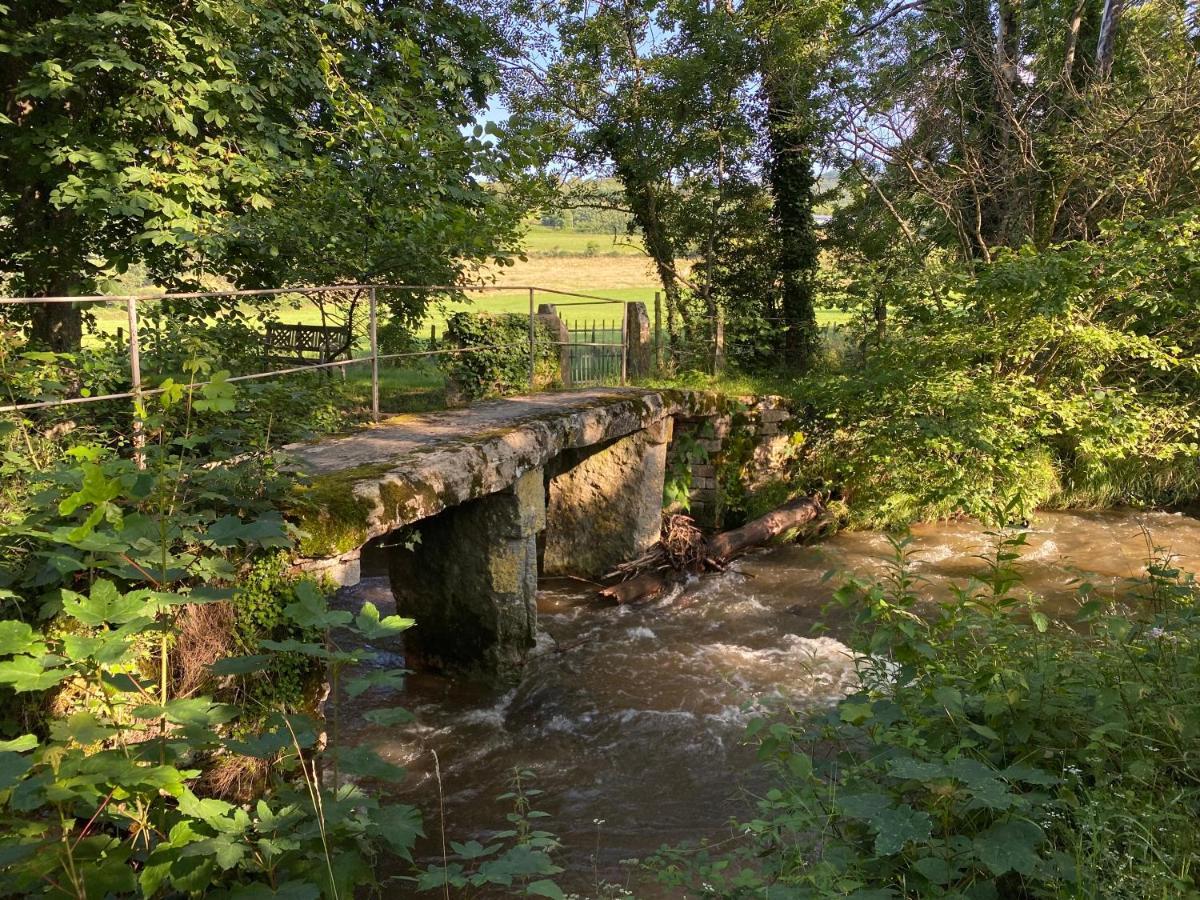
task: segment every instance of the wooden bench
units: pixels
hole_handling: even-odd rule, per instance
[[[268,323],[264,344],[264,359],[266,363],[297,365],[334,362],[342,358],[350,358],[353,339],[351,328],[347,326],[331,326],[273,323]]]

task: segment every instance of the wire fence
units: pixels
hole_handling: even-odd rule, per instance
[[[142,318],[138,308],[146,304],[188,301],[217,301],[236,304],[249,300],[304,298],[320,305],[321,326],[282,326],[273,336],[269,327],[264,336],[263,369],[226,377],[225,382],[256,381],[305,372],[341,370],[354,366],[370,366],[370,411],[373,422],[380,419],[380,363],[408,360],[426,360],[488,351],[524,349],[528,356],[529,390],[534,392],[537,361],[538,295],[556,299],[553,308],[607,305],[620,306],[618,340],[610,345],[619,349],[620,363],[611,372],[623,385],[627,379],[629,302],[593,294],[529,285],[427,285],[357,284],[146,294],[39,297],[0,297],[0,307],[75,304],[124,307],[125,315],[114,339],[127,350],[130,390],[0,404],[0,413],[14,413],[64,406],[124,400],[134,400],[133,440],[135,452],[140,459],[144,441],[138,410],[144,398],[163,393],[167,388],[144,386]],[[432,339],[428,350],[380,352],[380,293],[390,291],[461,296],[473,293],[519,293],[527,296],[528,337],[523,343],[482,344],[436,347]],[[340,311],[345,323],[327,327],[323,299],[338,294],[350,296],[349,307]],[[281,349],[270,344],[281,336],[291,342],[283,351],[296,353],[293,366],[270,367],[273,350]],[[367,354],[355,355],[361,340],[355,333],[356,303],[366,303]],[[330,359],[334,331],[343,343],[337,355],[346,354],[346,359]],[[552,335],[551,345],[569,348],[573,343],[570,336]],[[214,382],[191,379],[184,389],[198,389]],[[303,359],[304,350],[320,353],[316,360]]]

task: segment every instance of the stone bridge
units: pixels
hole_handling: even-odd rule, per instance
[[[298,489],[295,513],[304,532],[301,567],[345,584],[357,582],[360,551],[369,541],[382,539],[399,611],[418,620],[405,643],[426,664],[508,670],[520,665],[534,640],[536,621],[535,597],[538,573],[596,577],[651,547],[659,535],[668,445],[680,395],[661,391],[610,388],[502,399],[455,410],[397,417],[348,435],[288,448],[298,468],[311,477]]]
[[[398,609],[419,623],[406,637],[406,650],[424,664],[506,671],[519,667],[535,639],[538,574],[596,578],[650,548],[659,536],[669,447],[676,424],[713,455],[692,466],[693,510],[706,507],[717,486],[715,463],[731,423],[750,424],[754,435],[776,435],[784,413],[776,409],[689,391],[604,388],[501,399],[454,410],[399,416],[346,435],[288,447],[296,468],[310,476],[297,485],[293,515],[304,532],[299,567],[344,585],[358,581],[361,550],[372,541],[383,548]]]

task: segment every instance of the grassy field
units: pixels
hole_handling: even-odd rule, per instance
[[[470,309],[500,313],[526,313],[529,305],[528,286],[590,294],[616,301],[643,301],[652,317],[655,292],[662,290],[650,261],[637,246],[613,246],[613,235],[561,231],[534,225],[527,238],[527,258],[507,267],[495,267],[482,273],[482,282],[490,286],[489,290],[468,291],[469,302],[438,301],[430,310],[419,332],[422,337],[428,337],[432,326],[439,338],[445,331],[446,317],[456,311]],[[555,303],[561,317],[572,327],[619,323],[623,311],[618,303],[593,302],[535,290],[534,304]],[[111,334],[128,326],[124,306],[114,305],[94,308],[99,332]],[[320,324],[318,307],[306,302],[293,306],[286,303],[278,312],[282,322],[301,324]],[[433,372],[415,373],[413,385],[395,384],[402,393],[408,387],[428,388]],[[845,321],[847,314],[822,310],[817,315],[822,326]],[[679,260],[678,267],[685,277],[693,264],[688,260]],[[356,352],[367,353],[365,335]],[[603,253],[588,255],[595,246],[604,248]]]
[[[639,238],[621,233],[589,233],[550,228],[542,225],[533,225],[526,236],[525,245],[528,256],[545,256],[622,257],[626,256],[645,257]]]

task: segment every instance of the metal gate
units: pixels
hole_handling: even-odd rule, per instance
[[[568,346],[570,378],[573,385],[615,383],[620,382],[623,376],[623,356],[622,323],[620,319],[611,321],[594,320],[578,320],[568,323],[569,342]]]

